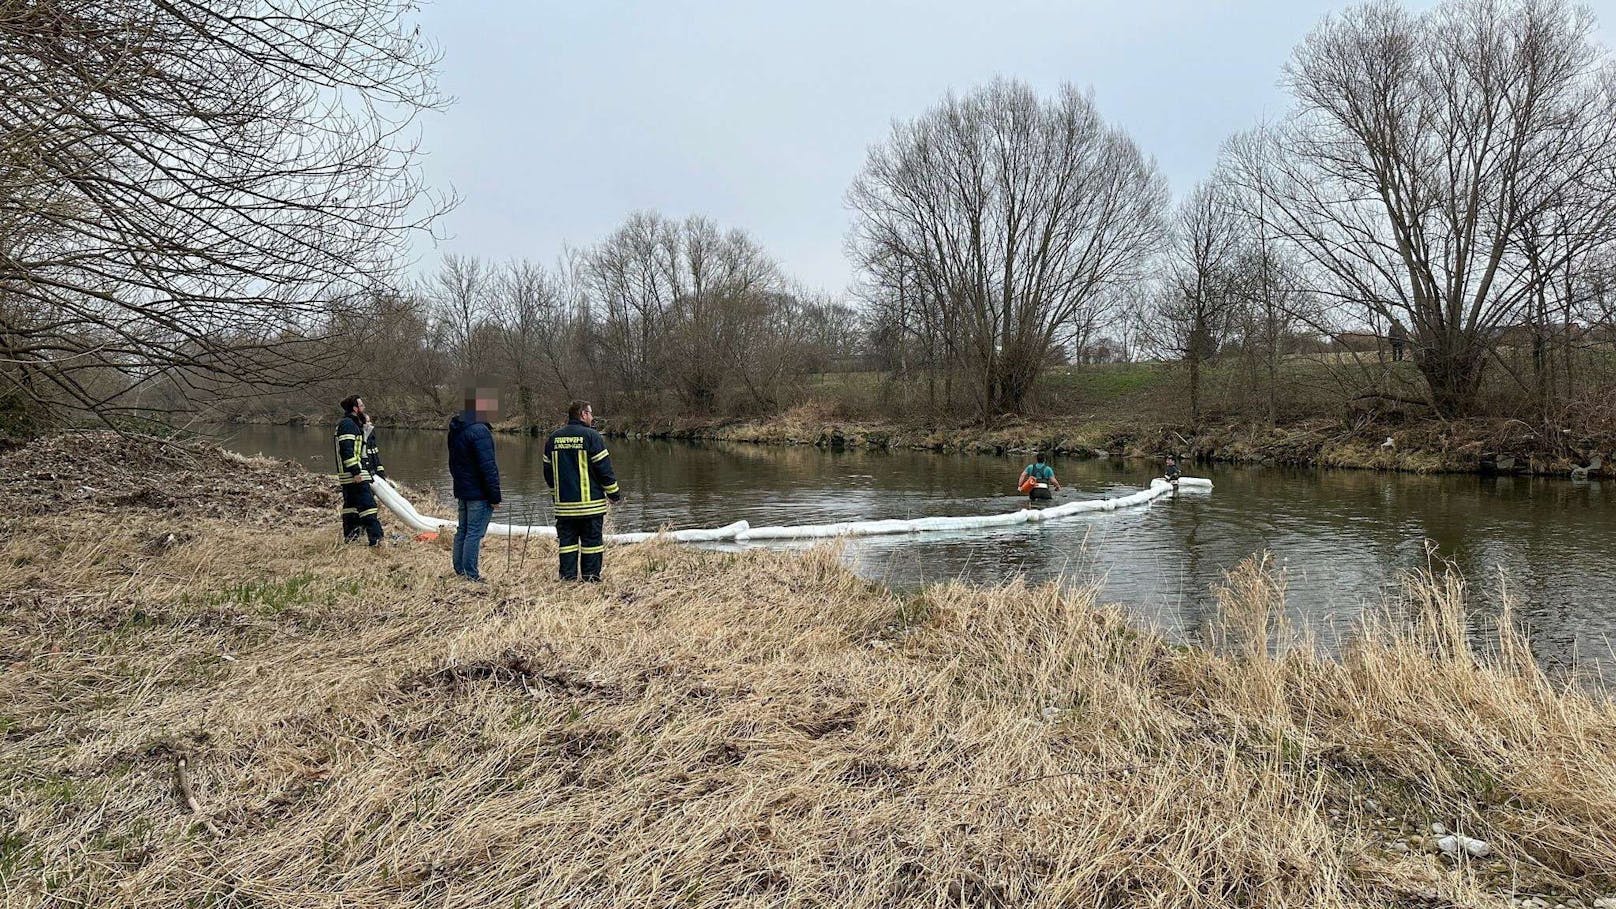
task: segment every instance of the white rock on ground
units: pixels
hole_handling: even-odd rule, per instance
[[[1491,854],[1491,847],[1487,842],[1455,834],[1441,837],[1437,842],[1438,848],[1449,855],[1456,856],[1462,851],[1475,858],[1481,858]]]
[[[1437,822],[1430,825],[1430,830],[1433,835],[1441,836],[1446,835],[1448,831],[1444,824]]]
[[[1596,899],[1593,904],[1594,909],[1616,909],[1616,897],[1605,897]]]

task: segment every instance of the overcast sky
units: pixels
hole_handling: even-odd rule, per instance
[[[1224,137],[1286,110],[1277,81],[1293,47],[1324,15],[1347,4],[1314,0],[1074,0],[1065,3],[1004,0],[752,2],[609,2],[605,0],[437,0],[423,9],[422,28],[442,47],[441,87],[456,103],[425,123],[426,175],[435,186],[457,190],[463,201],[441,224],[442,244],[418,244],[419,269],[430,269],[443,252],[552,261],[564,246],[586,247],[638,209],[655,209],[671,216],[703,214],[753,234],[793,278],[813,288],[841,292],[854,276],[843,249],[851,217],[842,200],[870,145],[886,137],[893,120],[917,117],[950,90],[964,91],[997,75],[1021,79],[1046,92],[1065,81],[1092,91],[1103,115],[1124,127],[1164,170],[1176,195],[1208,173]],[[1606,44],[1616,20],[1616,0],[1592,2]]]

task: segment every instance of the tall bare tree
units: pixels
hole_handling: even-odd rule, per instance
[[[893,276],[882,280],[888,287],[912,276],[924,297],[952,314],[982,416],[1022,411],[1049,356],[1089,328],[1113,298],[1112,290],[1140,273],[1142,262],[1158,237],[1167,190],[1156,168],[1121,130],[1105,123],[1090,99],[1068,85],[1046,101],[1022,83],[999,79],[962,97],[951,96],[916,120],[896,125],[888,141],[873,148],[848,197],[858,217],[853,246],[863,268]]]
[[[695,216],[676,222],[655,213],[638,213],[587,255],[583,271],[593,307],[597,307],[595,336],[601,355],[615,373],[620,388],[641,404],[670,384],[686,407],[700,413],[711,412],[721,391],[733,376],[743,338],[752,337],[752,327],[771,318],[770,301],[782,283],[776,266],[754,241],[738,230],[722,231],[710,220]]]
[[[1173,222],[1163,284],[1158,293],[1157,305],[1140,328],[1141,340],[1150,348],[1183,362],[1187,371],[1191,424],[1198,427],[1203,417],[1203,369],[1215,357],[1240,309],[1241,299],[1235,276],[1244,238],[1242,221],[1225,184],[1215,181],[1199,185],[1180,204]]]
[[[1592,19],[1561,0],[1448,0],[1417,16],[1391,0],[1378,0],[1326,21],[1297,48],[1285,76],[1297,107],[1274,136],[1274,180],[1264,183],[1269,226],[1304,252],[1325,278],[1317,288],[1345,307],[1363,306],[1382,324],[1406,327],[1432,404],[1441,414],[1459,415],[1473,410],[1489,358],[1503,329],[1519,320],[1546,275],[1555,273],[1576,250],[1606,242],[1616,224],[1612,161],[1616,159],[1616,102],[1609,59],[1594,41]],[[1576,214],[1559,226],[1563,240],[1533,263],[1521,244],[1524,229],[1552,209]]]
[[[145,390],[165,383],[186,398],[210,395],[249,375],[257,388],[302,382],[315,372],[307,361],[332,348],[308,343],[327,326],[330,309],[363,306],[393,274],[405,234],[437,211],[419,183],[412,128],[417,113],[438,103],[432,79],[433,52],[419,39],[403,0],[43,0],[0,4],[0,355],[0,382],[37,405],[110,415],[150,407]]]
[[[577,291],[568,283],[572,273],[565,261],[555,271],[531,260],[513,260],[498,271],[491,294],[493,319],[499,328],[497,339],[506,372],[515,390],[518,410],[524,419],[532,420],[541,414],[537,407],[540,388],[554,389],[547,412],[555,412],[559,399],[570,398],[581,377],[577,373],[578,347],[583,338],[578,330]]]
[[[493,345],[494,311],[493,297],[494,279],[491,270],[481,258],[451,254],[445,256],[438,270],[424,281],[421,292],[431,303],[436,318],[445,331],[456,367],[467,376],[484,376],[493,362],[489,348]]]

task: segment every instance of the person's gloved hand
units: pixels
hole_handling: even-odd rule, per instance
[[[613,493],[608,495],[609,501],[613,504],[619,504],[622,500],[622,493]]]
[[[389,479],[385,469],[378,469],[375,475],[385,481]]]

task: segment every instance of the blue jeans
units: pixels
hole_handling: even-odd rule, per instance
[[[480,547],[493,513],[493,507],[485,500],[462,500],[458,500],[457,526],[453,542],[453,565],[455,574],[478,580],[482,579],[478,570]]]

